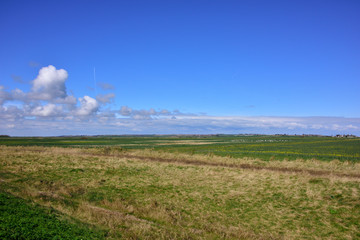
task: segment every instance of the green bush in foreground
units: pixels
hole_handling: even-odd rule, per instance
[[[37,205],[33,205],[20,198],[17,198],[9,194],[0,192],[0,239],[103,239],[105,233],[65,221],[59,220],[55,215],[54,211],[48,210]]]

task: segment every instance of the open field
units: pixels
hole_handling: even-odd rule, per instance
[[[92,139],[72,139],[38,139],[28,144],[49,146],[0,146],[0,187],[2,191],[55,210],[66,219],[72,218],[89,226],[95,226],[106,234],[97,233],[98,238],[118,239],[291,239],[360,239],[360,166],[356,139],[326,139],[312,148],[323,149],[319,146],[334,146],[333,152],[351,155],[348,160],[332,160],[331,157],[317,160],[311,158],[284,160],[281,154],[272,159],[247,157],[237,158],[231,155],[227,157],[220,156],[216,149],[227,146],[230,150],[241,145],[241,138],[232,139],[240,142],[220,143],[222,138],[196,139],[189,137],[185,145],[179,144],[179,138],[149,139],[147,147],[136,145],[136,139],[128,139],[122,144],[118,142],[112,146],[99,147],[99,141]],[[246,143],[250,149],[252,145],[263,144],[264,151],[272,145],[266,145],[268,139],[257,137]],[[95,147],[75,148],[69,146],[82,145],[82,140],[87,141],[93,140]],[[67,147],[49,147],[51,141],[71,141],[63,144]],[[205,154],[196,154],[204,147],[210,151]],[[197,143],[201,141],[213,142],[206,145]],[[306,149],[300,148],[301,154],[306,155]],[[298,145],[304,146],[305,142],[300,139]],[[291,146],[297,146],[295,138]],[[336,146],[347,146],[346,150]],[[165,145],[167,140],[173,144]],[[287,140],[285,137],[276,140]]]
[[[248,136],[221,135],[217,136],[109,136],[87,137],[49,137],[43,138],[39,137],[33,138],[16,137],[6,138],[0,138],[0,145],[15,146],[51,146],[74,147],[89,147],[116,146],[125,149],[151,149],[168,152],[195,154],[211,154],[221,156],[240,158],[244,157],[257,158],[264,160],[271,160],[275,159],[279,160],[314,159],[329,161],[336,159],[342,161],[360,161],[360,138],[343,138],[308,136],[282,136],[260,135]]]

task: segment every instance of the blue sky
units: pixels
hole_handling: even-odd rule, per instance
[[[348,133],[360,135],[360,1],[210,1],[35,1],[18,1],[2,0],[0,6],[0,133],[15,135],[105,134],[146,133],[316,133],[325,134]]]

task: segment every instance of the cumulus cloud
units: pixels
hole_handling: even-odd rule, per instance
[[[33,109],[31,113],[31,115],[36,116],[45,117],[56,116],[61,114],[63,110],[62,107],[63,106],[60,106],[53,104],[50,103],[50,104],[43,106],[38,106]]]
[[[82,116],[87,116],[94,113],[98,110],[99,106],[99,104],[95,99],[88,96],[84,96],[83,98],[79,98],[80,104],[81,104],[80,108],[76,111],[77,115]]]
[[[77,99],[73,96],[67,95],[69,96],[67,96],[64,98],[59,98],[52,101],[52,102],[60,104],[64,104],[75,105],[77,103]]]
[[[57,70],[54,66],[50,65],[48,67],[44,67],[40,69],[39,73],[36,79],[32,81],[32,96],[34,99],[45,100],[51,100],[59,98],[63,99],[67,97],[65,82],[68,78],[68,74],[66,70],[62,69]]]
[[[89,96],[81,97],[77,99],[75,96],[66,94],[66,82],[68,78],[68,74],[66,70],[62,69],[56,69],[54,66],[50,65],[49,66],[41,68],[36,78],[31,83],[31,89],[29,92],[25,92],[17,88],[10,91],[7,91],[4,86],[0,86],[0,118],[9,121],[16,121],[21,122],[39,118],[43,121],[47,118],[61,120],[75,120],[80,117],[82,121],[87,117],[91,117],[95,116],[99,109],[100,104],[104,105],[110,102],[116,95],[112,93],[97,96],[97,100]],[[113,113],[106,114],[102,113],[101,116],[102,119],[108,119]]]
[[[17,88],[11,91],[11,96],[13,100],[26,101],[27,101],[27,97],[28,97],[26,93],[21,90]]]
[[[63,69],[56,69],[54,66],[50,65],[49,66],[41,68],[38,75],[31,83],[31,91],[26,93],[21,90],[17,88],[12,90],[9,92],[5,91],[4,87],[0,85],[0,104],[2,104],[6,101],[10,101],[12,100],[16,101],[29,102],[46,101],[51,102],[57,104],[76,104],[77,102],[75,97],[67,94],[66,89],[65,83],[68,77],[67,71]]]
[[[0,106],[0,119],[2,119],[8,122],[16,122],[14,121],[20,120],[25,116],[24,111],[24,109],[22,109],[16,106],[12,105],[8,106]]]

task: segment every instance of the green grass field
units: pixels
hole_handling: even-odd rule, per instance
[[[360,161],[360,138],[355,138],[351,139],[341,138],[309,136],[277,136],[265,135],[245,136],[221,135],[219,136],[110,136],[88,137],[63,137],[41,138],[43,137],[31,138],[16,137],[8,138],[0,138],[0,145],[15,146],[51,146],[74,147],[86,147],[117,146],[126,149],[152,149],[170,152],[174,152],[194,154],[213,154],[219,156],[226,156],[238,158],[244,157],[259,158],[264,160],[277,159],[286,159],[290,160],[299,159],[313,159],[323,160]]]
[[[165,239],[360,239],[360,182],[359,139],[340,139],[327,137],[273,136],[151,136],[128,137],[90,137],[38,138],[2,138],[0,146],[0,235],[2,239],[32,239],[28,236],[57,239]]]

